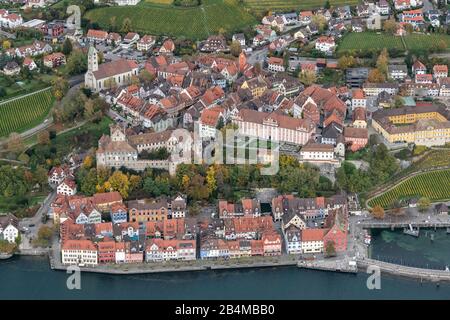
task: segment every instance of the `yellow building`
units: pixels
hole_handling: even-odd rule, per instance
[[[377,111],[373,113],[372,127],[386,139],[389,143],[401,142],[414,143],[418,145],[424,145],[429,146],[438,145],[442,145],[450,141],[450,129],[449,112],[442,106],[431,106],[427,107],[406,107],[394,109],[382,110]]]

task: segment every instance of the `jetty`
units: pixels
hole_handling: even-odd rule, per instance
[[[378,266],[381,272],[404,277],[413,278],[421,281],[424,280],[435,282],[444,281],[450,281],[450,272],[448,268],[443,270],[427,269],[411,267],[390,263],[385,262],[373,259],[357,259],[357,265],[361,272],[365,272],[369,266]]]
[[[410,224],[409,224],[408,228],[404,228],[403,233],[407,235],[411,235],[412,236],[417,237],[419,236],[419,232],[420,228],[419,227],[415,228]]]

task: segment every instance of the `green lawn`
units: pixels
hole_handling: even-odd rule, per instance
[[[6,91],[6,96],[0,98],[0,101],[8,100],[8,99],[22,95],[42,89],[49,86],[49,84],[45,82],[40,79],[34,79],[19,81],[16,82],[13,80],[6,79],[4,75],[0,75],[0,87],[3,87]]]
[[[432,34],[428,35],[416,34],[412,34],[405,37],[404,38],[406,44],[409,50],[425,50],[431,48],[434,46],[438,45],[440,41],[444,41],[448,50],[450,47],[450,36],[445,34]]]
[[[103,28],[108,28],[111,17],[115,16],[119,27],[122,27],[122,21],[126,18],[131,18],[132,30],[143,33],[147,33],[155,35],[182,36],[193,39],[205,39],[209,34],[217,34],[222,27],[226,32],[232,32],[237,31],[247,26],[257,24],[256,19],[241,5],[235,0],[204,0],[202,6],[196,7],[184,8],[158,4],[150,3],[143,1],[136,6],[98,8],[88,11],[84,17],[92,22],[96,22]]]
[[[385,208],[391,208],[395,201],[407,199],[414,197],[426,197],[433,201],[441,201],[450,199],[450,170],[443,170],[441,171],[434,171],[418,175],[402,182],[387,192],[369,201],[369,205],[372,207],[376,205],[380,205]]]
[[[282,11],[294,10],[314,9],[323,7],[326,1],[318,0],[244,0],[246,6],[252,9],[259,11],[271,10]],[[357,0],[330,0],[331,6],[354,5],[358,4],[361,1]]]
[[[369,50],[378,49],[380,50],[384,48],[389,49],[393,49],[404,50],[404,46],[402,42],[400,37],[395,37],[390,35],[382,34],[378,34],[374,32],[363,32],[359,33],[350,33],[344,37],[338,47],[338,52],[342,52],[354,50]]]
[[[54,98],[50,89],[48,89],[28,96],[6,101],[0,104],[0,137],[8,136],[12,132],[23,132],[43,122],[49,113],[54,102]]]

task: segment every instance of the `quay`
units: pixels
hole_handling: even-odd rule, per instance
[[[324,259],[308,261],[303,260],[298,262],[297,266],[300,268],[316,270],[336,272],[351,273],[356,274],[358,271],[356,262],[352,263],[351,264],[351,260],[345,258],[341,259],[334,259],[332,260]]]
[[[378,266],[382,272],[383,272],[397,276],[412,278],[422,281],[425,280],[433,282],[446,281],[450,281],[450,271],[442,270],[426,269],[404,266],[385,262],[373,259],[358,259],[357,262],[358,269],[362,272],[366,272],[368,266]]]

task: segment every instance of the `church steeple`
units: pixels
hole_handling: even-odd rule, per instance
[[[247,65],[247,59],[246,55],[244,51],[242,51],[239,56],[239,71],[242,72],[244,71]]]
[[[97,51],[94,46],[90,46],[88,54],[88,71],[94,72],[98,70],[98,55]]]

